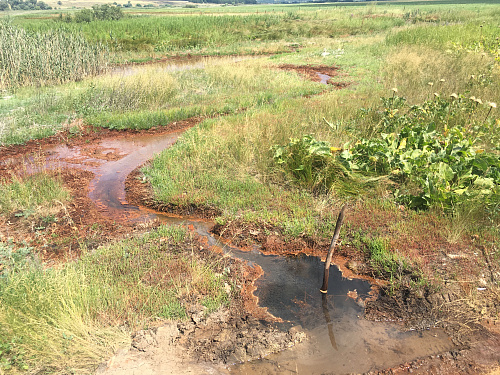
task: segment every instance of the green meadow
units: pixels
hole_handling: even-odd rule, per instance
[[[441,289],[448,282],[464,285],[463,299],[477,303],[478,315],[483,309],[474,293],[484,270],[489,267],[488,289],[498,291],[500,199],[500,1],[409,1],[397,2],[340,3],[179,8],[126,9],[120,20],[63,21],[80,10],[47,11],[3,17],[0,24],[0,146],[9,147],[63,132],[70,137],[80,137],[79,120],[87,127],[143,130],[198,116],[207,118],[184,133],[174,145],[157,156],[142,171],[159,203],[214,209],[221,214],[213,219],[223,228],[250,226],[278,233],[286,242],[304,238],[320,245],[330,240],[340,206],[350,205],[341,237],[368,264],[371,274],[389,281],[388,291],[404,287],[423,294]],[[131,331],[150,326],[155,319],[186,319],[185,295],[192,292],[211,310],[230,304],[235,292],[222,261],[206,261],[191,251],[194,241],[186,231],[177,227],[161,227],[155,231],[84,252],[80,260],[56,267],[42,265],[33,246],[0,236],[0,372],[65,371],[92,372],[100,361],[129,339]],[[41,216],[52,215],[50,208],[72,201],[58,177],[35,176],[0,180],[0,212],[5,218],[23,212]],[[279,69],[283,65],[337,66],[338,74],[330,79],[338,85],[326,85],[310,81],[296,72]],[[440,269],[439,254],[452,247],[469,252],[470,263],[450,270]],[[167,281],[146,286],[139,282],[150,269],[160,274],[172,269]],[[498,306],[498,293],[486,306]],[[141,308],[136,310],[131,301],[139,301]]]

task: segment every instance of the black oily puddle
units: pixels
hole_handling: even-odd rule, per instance
[[[328,295],[324,295],[319,291],[323,278],[324,264],[318,257],[308,256],[302,254],[292,257],[286,257],[270,255],[264,255],[255,249],[250,253],[239,251],[236,256],[257,264],[263,269],[264,274],[256,283],[257,289],[255,293],[260,305],[267,308],[271,314],[282,319],[285,327],[293,325],[300,325],[307,329],[313,329],[328,322],[335,317],[346,315],[358,316],[363,313],[363,308],[352,298],[348,297],[349,292],[354,293],[362,299],[366,299],[371,289],[370,283],[359,279],[348,279],[343,277],[339,269],[335,266],[330,270]]]
[[[259,299],[259,305],[268,308],[269,313],[286,321],[281,325],[284,329],[299,325],[307,336],[306,341],[288,350],[273,354],[261,359],[233,365],[230,369],[231,374],[337,374],[360,373],[389,368],[414,359],[444,352],[453,349],[454,345],[443,331],[436,329],[421,331],[402,332],[395,324],[368,321],[363,318],[364,309],[363,304],[371,288],[370,284],[363,280],[344,278],[337,267],[330,267],[329,287],[328,294],[321,294],[319,289],[322,284],[324,264],[318,257],[301,256],[290,258],[263,255],[257,251],[249,255],[238,252],[236,256],[255,262],[263,268],[264,274],[256,283],[257,289],[255,294]]]

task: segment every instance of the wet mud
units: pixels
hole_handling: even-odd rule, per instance
[[[304,65],[299,65],[283,64],[278,66],[279,69],[287,71],[291,71],[295,72],[309,80],[320,83],[334,86],[338,89],[347,88],[351,83],[337,79],[344,76],[338,67],[333,66],[321,65],[316,66]]]

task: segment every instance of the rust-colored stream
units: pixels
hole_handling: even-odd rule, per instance
[[[94,171],[95,177],[91,183],[90,196],[103,214],[117,221],[144,221],[157,219],[170,224],[189,224],[198,233],[208,239],[209,244],[218,246],[237,257],[259,265],[265,273],[256,283],[257,289],[255,293],[261,306],[266,307],[270,313],[284,320],[284,328],[301,325],[310,339],[304,344],[261,360],[233,365],[230,371],[236,374],[286,374],[305,373],[310,374],[363,372],[395,366],[403,362],[453,349],[453,344],[441,330],[431,330],[420,332],[402,332],[392,324],[363,320],[363,300],[367,298],[371,288],[370,284],[364,280],[344,278],[338,268],[333,267],[330,277],[330,288],[328,296],[323,300],[319,290],[322,280],[322,263],[318,257],[301,256],[290,258],[262,254],[257,248],[251,251],[242,251],[223,244],[210,234],[211,222],[171,216],[128,204],[125,199],[125,178],[136,168],[153,157],[157,153],[171,146],[180,137],[181,131],[157,135],[138,135],[133,137],[101,140],[96,144],[69,148],[63,145],[49,148],[47,166],[65,166]],[[354,294],[357,298],[350,298]]]
[[[309,338],[307,342],[289,350],[272,355],[262,360],[232,365],[230,371],[236,374],[331,374],[358,373],[395,366],[403,362],[453,349],[453,344],[441,330],[436,329],[419,332],[402,332],[392,324],[363,320],[363,302],[368,296],[371,286],[367,281],[345,278],[335,266],[330,273],[330,288],[328,296],[323,298],[319,291],[322,280],[322,262],[316,257],[301,256],[290,258],[262,254],[257,248],[251,251],[244,251],[222,244],[210,232],[211,222],[170,216],[128,204],[125,199],[125,180],[131,172],[161,151],[170,147],[183,132],[179,131],[165,134],[147,135],[100,140],[88,145],[69,147],[64,145],[50,146],[44,151],[48,153],[46,167],[69,167],[92,171],[96,175],[91,183],[89,196],[104,215],[118,221],[145,221],[157,219],[170,224],[186,223],[191,226],[212,245],[216,245],[237,257],[258,264],[264,270],[264,274],[256,283],[257,289],[255,293],[261,306],[267,307],[270,313],[284,320],[284,328],[301,325]],[[329,76],[321,76],[321,81],[328,82]]]

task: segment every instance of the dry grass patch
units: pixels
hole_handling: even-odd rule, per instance
[[[388,55],[384,68],[386,87],[390,88],[395,87],[412,101],[422,101],[431,97],[435,91],[444,96],[449,96],[450,94],[470,91],[471,95],[477,95],[488,96],[492,101],[495,96],[491,88],[486,88],[478,80],[492,76],[493,57],[484,55],[472,53],[445,51],[441,51],[421,46],[412,46],[399,48]]]

